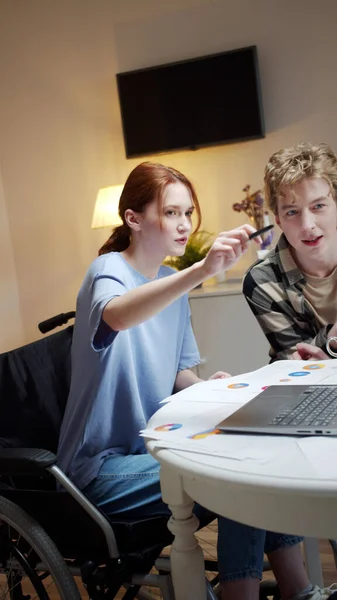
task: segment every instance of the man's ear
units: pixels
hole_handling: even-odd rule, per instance
[[[273,215],[275,216],[275,220],[277,225],[282,229],[281,225],[280,224],[280,220],[278,214]]]
[[[141,221],[140,214],[136,212],[131,209],[127,209],[124,214],[124,217],[127,224],[131,230],[136,231],[140,231],[141,227]]]

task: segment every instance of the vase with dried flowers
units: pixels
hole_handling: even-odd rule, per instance
[[[240,202],[234,203],[231,208],[238,212],[245,212],[253,224],[256,229],[260,229],[270,224],[270,220],[268,211],[265,207],[265,202],[261,190],[258,190],[254,192],[250,192],[251,187],[248,183],[243,189],[247,196]],[[272,230],[262,235],[262,239],[261,250],[265,251],[272,241],[273,237],[273,232]]]

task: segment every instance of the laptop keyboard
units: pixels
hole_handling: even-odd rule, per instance
[[[319,387],[315,386],[309,387],[306,391],[301,393],[299,397],[299,402],[296,406],[282,411],[270,421],[269,425],[311,426],[329,426],[334,417],[337,415],[337,387],[320,385]]]

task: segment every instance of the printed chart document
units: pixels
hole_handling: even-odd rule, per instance
[[[262,464],[273,459],[283,442],[276,436],[269,436],[268,444],[263,440],[259,443],[257,436],[225,434],[216,428],[216,424],[272,385],[333,384],[337,385],[337,361],[332,360],[318,361],[278,361],[252,372],[225,379],[208,380],[194,385],[165,399],[162,403],[162,407],[156,414],[154,427],[149,427],[139,433],[147,439],[156,440],[156,447],[184,450],[190,452],[226,457],[234,461],[253,460]],[[300,438],[294,441],[305,455],[314,468],[317,467],[317,452],[312,448],[316,445],[316,450],[328,443],[337,450],[337,438],[320,442],[310,438]]]

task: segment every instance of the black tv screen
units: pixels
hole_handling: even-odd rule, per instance
[[[194,149],[207,146],[255,139],[264,137],[264,126],[260,87],[256,45],[244,48],[174,63],[117,74],[117,81],[123,128],[126,156],[133,157],[184,149]]]

